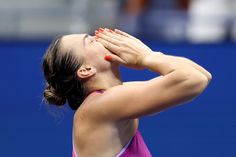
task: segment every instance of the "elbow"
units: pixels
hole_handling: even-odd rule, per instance
[[[212,78],[212,77],[210,74],[209,77],[205,75],[201,74],[203,73],[199,73],[197,74],[196,74],[190,79],[191,83],[191,90],[192,88],[191,92],[192,90],[191,94],[195,97],[199,95],[205,90],[209,83]]]
[[[208,82],[209,84],[212,79],[212,74],[209,72],[208,71],[206,76],[208,80]]]
[[[182,96],[181,99],[182,102],[188,102],[193,100],[197,97],[205,90],[209,83],[211,79],[211,77],[208,78],[207,76],[198,71],[193,70],[193,71],[186,73],[186,71],[181,73],[182,75],[182,77],[181,77],[183,81],[180,83],[182,84],[180,92]],[[211,76],[210,74],[209,76]]]

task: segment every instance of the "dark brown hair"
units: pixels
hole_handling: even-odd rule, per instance
[[[45,54],[43,58],[43,64],[42,64],[45,80],[46,78],[46,86],[44,92],[44,98],[48,104],[53,104],[59,106],[63,106],[67,101],[71,109],[76,110],[80,105],[84,99],[85,97],[85,88],[84,88],[82,83],[78,80],[76,73],[79,67],[82,65],[83,59],[78,57],[70,50],[66,51],[67,52],[62,51],[61,46],[61,44],[62,36],[59,36],[51,43]]]

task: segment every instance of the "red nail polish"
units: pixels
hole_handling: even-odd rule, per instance
[[[110,55],[106,55],[104,58],[105,60],[110,61],[111,61],[112,57]]]
[[[100,33],[101,31],[100,30],[96,30],[95,33]]]
[[[112,33],[113,31],[110,29],[107,30]]]
[[[105,30],[103,28],[99,28],[99,32],[103,32]]]

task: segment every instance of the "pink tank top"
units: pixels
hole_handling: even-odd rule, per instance
[[[149,151],[139,131],[137,129],[135,134],[129,141],[116,156],[117,157],[152,157],[152,156]],[[73,138],[72,137],[73,144],[72,157],[79,157],[79,153],[78,155],[75,150]],[[94,91],[97,93],[103,93],[103,91]]]
[[[120,152],[116,157],[152,157],[152,156],[149,151],[139,131],[137,130],[135,134],[131,140],[130,138],[130,140]],[[74,146],[74,142],[73,144],[72,157],[79,157],[79,156],[76,152]]]

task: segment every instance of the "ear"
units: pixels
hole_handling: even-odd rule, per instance
[[[88,65],[82,65],[77,71],[77,76],[81,79],[85,79],[90,77],[96,74],[96,72],[97,72],[95,67]]]

